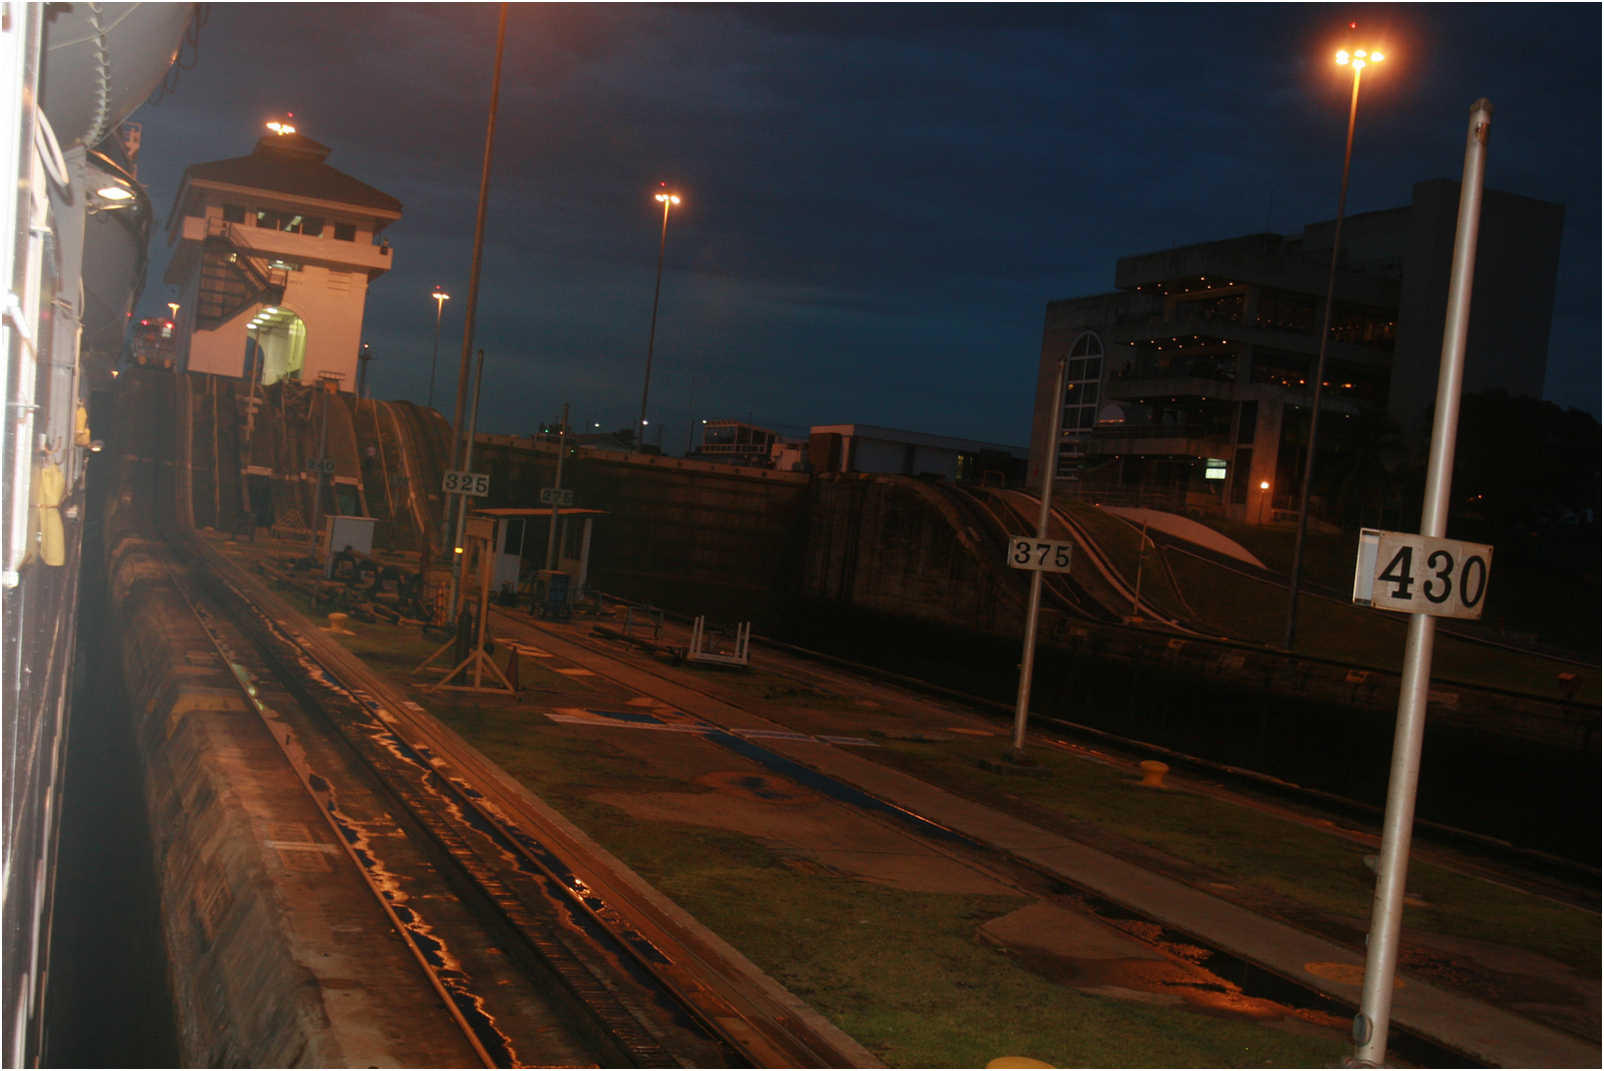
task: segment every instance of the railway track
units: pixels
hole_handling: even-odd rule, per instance
[[[851,1066],[875,1063],[868,1054],[596,849],[589,841],[331,640],[287,624],[300,618],[233,564],[204,549],[181,583],[213,641],[385,907],[492,1067],[578,1062],[614,1066]],[[359,818],[352,818],[352,799],[365,801]]]
[[[170,414],[137,428],[125,500],[140,507],[134,522],[245,698],[401,941],[467,1046],[484,1066],[876,1066],[873,1057],[681,912],[330,638],[309,627],[295,610],[172,518],[183,516],[193,481],[185,452],[188,404],[182,385],[152,374],[140,384],[152,414]]]

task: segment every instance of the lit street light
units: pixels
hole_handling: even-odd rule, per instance
[[[427,403],[427,407],[432,409],[432,398],[435,381],[435,375],[438,358],[441,320],[444,303],[450,299],[450,295],[443,291],[437,283],[431,296],[437,301],[437,313],[433,356],[431,364],[431,373]]]
[[[647,425],[646,414],[654,340],[662,271],[662,266],[670,208],[680,204],[682,198],[666,189],[666,183],[660,183],[661,190],[653,196],[663,207],[663,215],[648,347],[639,423],[638,427],[643,428]],[[638,442],[644,445],[644,432],[637,431]]]
[[[1380,51],[1356,48],[1351,51],[1342,48],[1335,55],[1335,63],[1353,68],[1353,80],[1337,215],[1334,228],[1327,289],[1314,377],[1309,429],[1299,497],[1298,517],[1289,586],[1289,598],[1283,646],[1289,652],[1294,646],[1302,551],[1306,532],[1312,470],[1314,465],[1320,401],[1330,330],[1341,233],[1344,216],[1362,70],[1368,65],[1383,62],[1384,56]]]

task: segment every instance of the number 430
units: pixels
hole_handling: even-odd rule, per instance
[[[1426,574],[1420,583],[1420,592],[1428,602],[1438,606],[1446,602],[1454,594],[1456,562],[1453,554],[1447,550],[1438,548],[1427,554],[1425,564]],[[1378,581],[1394,585],[1389,597],[1398,600],[1413,600],[1412,591],[1417,581],[1414,571],[1414,546],[1402,545],[1376,577]],[[1488,569],[1487,561],[1479,554],[1468,555],[1458,569],[1459,602],[1467,609],[1475,609],[1486,592]]]

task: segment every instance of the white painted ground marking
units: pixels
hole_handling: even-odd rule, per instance
[[[747,739],[827,743],[846,746],[878,746],[866,739],[844,736],[815,736],[787,730],[739,729],[727,730],[711,723],[701,721],[656,723],[633,721],[595,714],[583,708],[561,708],[542,712],[548,719],[556,723],[615,728],[691,734],[705,734],[713,732],[725,732]]]

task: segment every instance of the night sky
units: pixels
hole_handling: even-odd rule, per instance
[[[479,430],[524,435],[571,402],[575,428],[630,426],[640,407],[661,215],[651,193],[665,180],[685,198],[670,220],[652,374],[648,440],[682,453],[691,418],[738,418],[797,433],[814,424],[858,422],[1014,444],[1026,443],[1046,303],[1111,290],[1116,257],[1267,230],[1289,233],[1335,215],[1351,77],[1331,56],[1348,41],[1379,43],[1388,58],[1364,73],[1348,212],[1407,205],[1415,181],[1461,175],[1470,104],[1485,95],[1494,105],[1487,185],[1566,205],[1546,398],[1600,413],[1601,8],[1597,5],[1235,5],[823,6],[513,5],[510,11],[475,340],[488,354]],[[131,116],[144,127],[140,170],[163,226],[185,165],[248,154],[267,120],[293,111],[300,132],[333,148],[328,163],[402,200],[405,217],[387,229],[396,267],[370,287],[365,326],[373,396],[425,400],[434,335],[436,282],[454,295],[445,308],[434,404],[450,417],[461,351],[498,10],[495,5],[216,4],[170,93]],[[140,312],[165,314],[165,238],[160,238]]]

